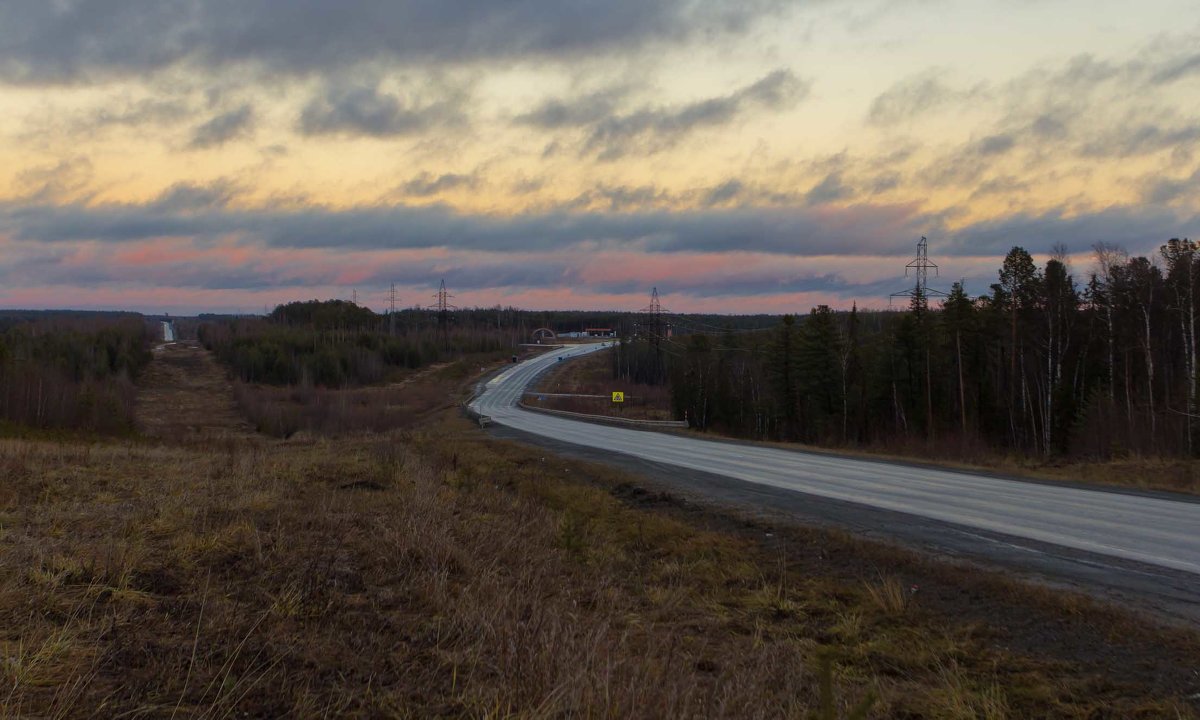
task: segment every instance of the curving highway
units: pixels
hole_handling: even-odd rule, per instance
[[[962,527],[1187,573],[1193,582],[1200,573],[1200,501],[1016,480],[971,473],[832,456],[601,425],[526,411],[515,405],[531,381],[558,362],[607,347],[607,343],[564,348],[516,365],[488,382],[471,407],[501,425],[561,442],[767,487],[947,523]]]

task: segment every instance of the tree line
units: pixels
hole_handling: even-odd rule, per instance
[[[410,317],[399,323],[350,302],[335,300],[297,302],[279,306],[267,318],[228,318],[201,323],[197,331],[199,340],[243,382],[276,385],[296,385],[338,388],[382,383],[403,370],[412,370],[471,354],[507,352],[512,345],[510,337],[487,325],[471,325],[453,320],[440,327],[437,323],[415,324]]]
[[[1197,392],[1197,307],[1200,302],[1200,248],[1193,240],[1171,239],[1152,257],[1132,257],[1116,246],[1096,244],[1093,269],[1080,276],[1060,247],[1040,266],[1024,248],[1014,247],[1006,256],[989,291],[973,298],[959,282],[940,303],[917,294],[903,312],[836,312],[822,305],[805,317],[786,316],[772,330],[748,333],[694,334],[660,341],[657,351],[646,341],[624,344],[614,355],[614,375],[645,382],[658,379],[671,385],[673,412],[696,427],[747,437],[836,445],[919,446],[1105,458],[1127,455],[1195,456],[1200,420]]]
[[[0,420],[41,429],[66,429],[110,433],[132,431],[134,421],[135,379],[149,362],[152,333],[142,316],[129,315],[29,313],[24,315],[10,314],[0,319]]]

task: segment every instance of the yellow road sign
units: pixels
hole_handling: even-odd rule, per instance
[[[623,403],[625,400],[624,392],[618,391],[612,391],[612,402],[617,403]]]

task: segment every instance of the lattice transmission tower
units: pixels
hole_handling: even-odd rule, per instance
[[[455,306],[449,303],[449,299],[455,297],[448,293],[444,279],[442,279],[440,284],[439,291],[434,295],[436,302],[431,308],[436,311],[439,328],[443,331],[447,330],[449,324],[450,312],[457,309]]]
[[[389,319],[389,335],[395,335],[395,325],[396,315],[397,295],[395,283],[391,283],[388,296],[389,306],[389,311],[388,315]]]
[[[662,307],[657,288],[653,287],[651,295],[650,304],[641,309],[642,319],[638,326],[638,335],[644,337],[651,345],[657,353],[661,351],[661,343],[670,337],[671,331],[671,325],[665,318],[670,312]]]
[[[922,310],[926,307],[929,297],[948,297],[947,293],[928,287],[928,273],[932,269],[936,278],[938,274],[938,265],[928,259],[928,240],[923,235],[917,243],[917,256],[905,266],[905,277],[915,276],[915,283],[913,287],[890,295],[890,300],[901,297],[910,298],[910,304],[918,304]]]

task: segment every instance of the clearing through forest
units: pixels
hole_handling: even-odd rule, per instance
[[[195,345],[180,343],[168,343],[155,348],[154,359],[142,376],[135,413],[138,428],[147,436],[171,439],[199,439],[254,435],[254,429],[238,409],[227,373],[209,352]]]

